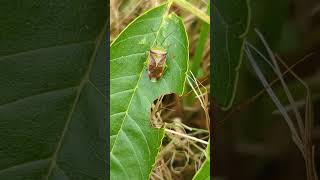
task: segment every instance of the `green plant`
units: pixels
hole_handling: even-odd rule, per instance
[[[169,10],[173,3],[188,10],[196,10],[192,5],[183,1],[169,1],[144,13],[130,23],[111,44],[110,49],[110,53],[111,99],[110,103],[111,107],[110,112],[111,117],[110,144],[111,179],[148,179],[153,177],[152,171],[159,157],[159,151],[163,143],[163,139],[168,137],[167,133],[197,140],[198,139],[175,131],[176,127],[167,124],[163,122],[157,122],[159,116],[155,115],[159,113],[157,107],[161,106],[163,95],[173,93],[183,95],[186,84],[185,84],[188,72],[189,54],[189,43],[184,23],[181,18],[174,13],[170,13]],[[162,49],[162,52],[166,52],[166,60],[167,68],[155,83],[148,78],[148,68],[146,64],[150,60],[149,51],[157,47]],[[208,23],[208,16],[202,13],[196,11],[200,18]],[[158,99],[158,105],[153,104]],[[208,144],[205,140],[203,143]]]

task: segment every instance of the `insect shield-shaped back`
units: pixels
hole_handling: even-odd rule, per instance
[[[156,82],[158,79],[162,77],[166,63],[166,58],[167,52],[165,49],[159,48],[152,48],[149,53],[148,66],[148,74],[149,78],[152,82]]]

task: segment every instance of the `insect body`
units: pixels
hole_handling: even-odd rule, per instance
[[[164,70],[166,67],[166,60],[167,52],[165,49],[161,48],[152,48],[149,53],[148,62],[148,74],[149,78],[152,82],[156,82],[159,78],[161,78],[164,72]]]

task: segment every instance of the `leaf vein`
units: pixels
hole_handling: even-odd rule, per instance
[[[112,94],[110,94],[110,97],[112,97],[112,96],[124,93],[128,93],[129,92],[134,91],[134,87],[133,89],[124,90],[119,92],[116,92]]]
[[[141,168],[142,166],[140,163],[140,161],[137,155],[137,153],[132,143],[126,134],[125,131],[122,130],[123,133],[125,137],[133,152],[133,154],[134,154],[137,161],[139,165],[140,175],[141,173],[142,179],[145,179]]]
[[[132,36],[126,38],[119,41],[120,42],[114,42],[116,43],[112,46],[116,46],[128,40],[143,36],[146,36],[150,34],[154,34],[154,32],[150,32],[150,33],[139,34]]]
[[[129,176],[126,171],[120,160],[118,160],[118,158],[111,152],[110,151],[111,157],[112,158],[113,158],[116,163],[117,161],[117,163],[125,174],[128,179],[130,179]]]
[[[133,74],[135,75],[129,75],[118,77],[117,77],[109,80],[112,81],[120,79],[132,77],[137,76],[137,74]]]
[[[106,32],[108,23],[106,22],[103,27],[96,40],[95,48],[90,59],[88,67],[79,86],[79,88],[76,94],[76,96],[69,113],[65,124],[61,133],[61,135],[55,150],[52,155],[51,161],[46,175],[43,179],[48,180],[56,164],[56,160],[59,152],[62,146],[62,142],[67,132],[75,110],[80,98],[81,93],[86,83],[89,79],[90,74],[92,69],[93,69],[93,65],[95,61],[96,55],[103,39],[105,32]]]
[[[145,54],[145,52],[141,52],[139,53],[129,54],[129,55],[118,57],[110,60],[110,62],[113,62],[123,58],[126,58],[132,56]]]
[[[146,143],[148,148],[149,154],[151,154],[151,150],[150,149],[149,144],[146,137],[138,123],[135,121],[134,120],[128,113],[128,116],[134,123],[138,128],[140,133],[141,133]]]
[[[56,91],[61,91],[74,88],[76,88],[79,86],[67,86],[69,87],[65,87],[60,89],[54,89],[52,90],[39,93],[24,97],[22,97],[19,99],[8,102],[6,102],[2,104],[0,104],[0,108],[6,106],[17,102],[26,100],[33,97],[44,95],[49,93],[58,92]]]

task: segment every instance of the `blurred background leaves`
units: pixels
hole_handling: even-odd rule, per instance
[[[277,110],[266,93],[256,98],[253,97],[263,89],[263,88],[244,56],[242,67],[240,69],[240,75],[234,104],[229,111],[223,111],[216,107],[214,111],[216,123],[215,126],[215,131],[214,152],[218,155],[214,157],[216,165],[215,177],[220,177],[226,179],[232,179],[261,180],[265,179],[282,180],[292,179],[293,180],[306,179],[305,174],[305,165],[301,155],[291,139],[291,135],[286,124],[281,116],[273,112]],[[320,93],[320,63],[319,59],[320,49],[320,43],[319,39],[320,35],[320,2],[312,0],[251,0],[250,4],[251,10],[251,22],[250,29],[247,39],[259,50],[264,51],[264,47],[257,41],[257,37],[252,28],[258,28],[265,37],[274,52],[278,54],[289,66],[308,56],[303,62],[296,65],[293,69],[311,88],[314,119],[313,140],[319,143],[319,131],[320,105],[319,95]],[[302,88],[292,76],[284,76],[287,83],[296,100],[302,102],[304,94]],[[262,61],[258,60],[258,63],[268,78],[269,82],[275,78],[274,74],[268,66]],[[278,96],[283,99],[283,90],[279,88],[279,83],[274,86]],[[316,162],[320,162],[319,157],[319,147],[316,147]],[[282,68],[282,72],[286,69]],[[303,112],[303,108],[299,109]]]

